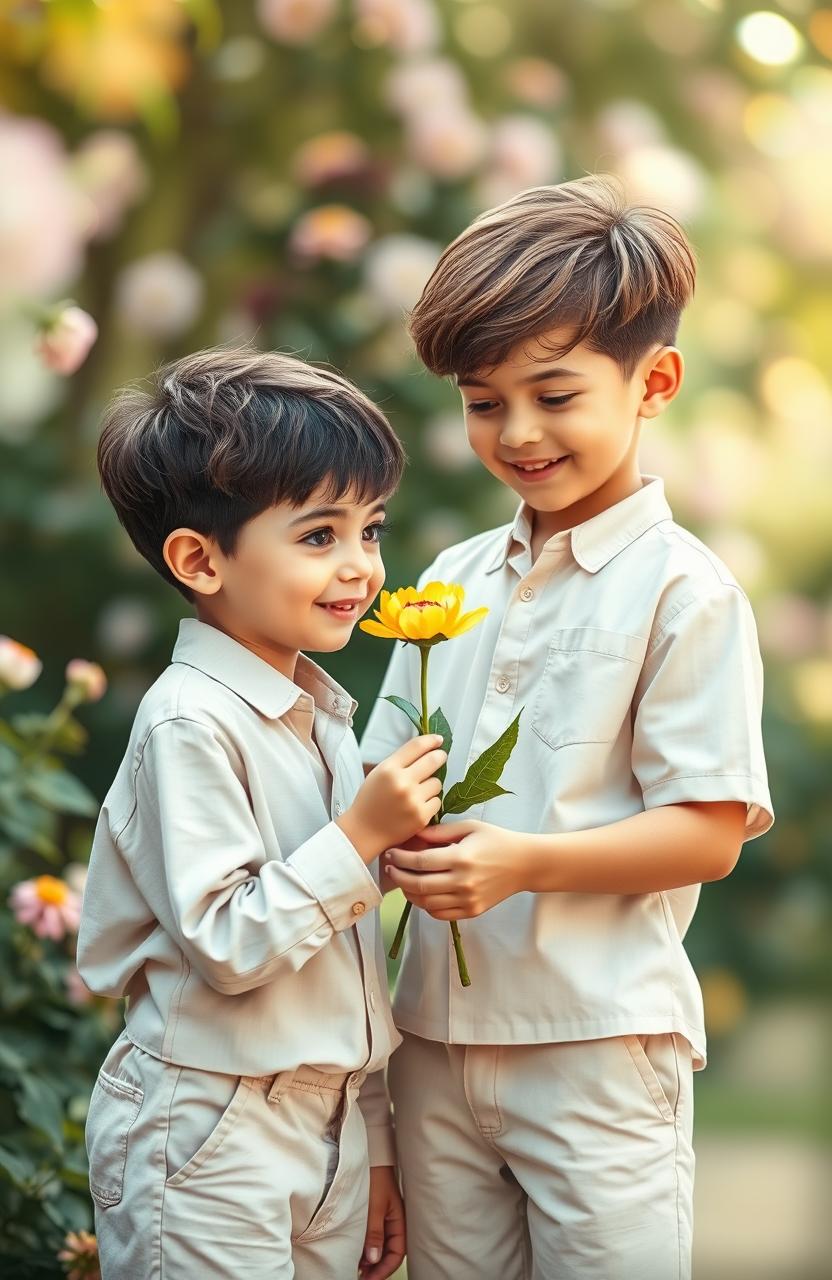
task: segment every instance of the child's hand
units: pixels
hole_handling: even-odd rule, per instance
[[[518,835],[503,828],[473,820],[464,820],[453,824],[428,827],[406,848],[391,848],[383,861],[384,874],[391,884],[402,889],[407,899],[439,920],[452,921],[478,916],[506,898],[529,887],[524,883],[524,867]]]
[[[434,776],[448,758],[441,748],[441,735],[423,735],[409,741],[376,767],[368,774],[351,807],[336,821],[366,862],[370,862],[387,848],[407,840],[429,823],[441,807],[441,782]]]
[[[370,1168],[370,1186],[367,1230],[364,1249],[359,1269],[362,1280],[387,1280],[400,1266],[406,1252],[404,1208],[393,1167],[379,1166]]]

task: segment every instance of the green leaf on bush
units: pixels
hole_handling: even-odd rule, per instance
[[[48,769],[37,767],[30,772],[26,785],[26,789],[29,795],[47,807],[61,813],[65,813],[88,817],[96,816],[98,811],[97,801],[90,791],[74,776],[60,769]]]
[[[417,732],[421,734],[422,730],[421,716],[417,708],[411,703],[405,699],[394,695],[389,695],[384,698],[406,714],[416,728]]]
[[[517,741],[521,711],[492,746],[486,749],[470,766],[463,780],[450,788],[443,803],[442,814],[459,813],[498,796],[512,793],[498,785],[498,781]]]
[[[449,755],[452,744],[452,732],[443,711],[439,708],[429,717],[429,733],[441,734],[443,740],[442,749]],[[444,784],[447,772],[447,762],[437,772],[435,776]]]
[[[52,1086],[30,1073],[26,1073],[21,1077],[17,1108],[19,1116],[28,1126],[41,1132],[52,1142],[56,1149],[61,1149],[63,1145],[63,1106],[60,1096]]]
[[[14,1185],[22,1190],[26,1190],[38,1171],[38,1167],[32,1158],[23,1153],[15,1153],[0,1145],[0,1169],[4,1170]]]

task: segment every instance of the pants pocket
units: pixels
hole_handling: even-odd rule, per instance
[[[103,1209],[119,1203],[122,1197],[128,1142],[130,1131],[138,1116],[143,1102],[143,1090],[130,1083],[110,1075],[102,1070],[97,1077],[90,1103],[86,1126],[86,1139],[89,1162],[90,1189],[93,1199]]]
[[[663,1119],[670,1124],[675,1121],[680,1089],[678,1055],[675,1035],[671,1033],[649,1036],[626,1035],[621,1038],[649,1095]]]
[[[323,1173],[321,1188],[321,1197],[310,1220],[300,1233],[293,1237],[295,1242],[301,1243],[314,1238],[319,1233],[325,1230],[333,1215],[345,1185],[354,1181],[361,1171],[355,1164],[356,1138],[352,1128],[363,1123],[353,1098],[347,1095],[323,1133],[309,1139],[320,1144],[320,1163]]]
[[[181,1186],[216,1153],[232,1129],[248,1100],[253,1082],[252,1078],[230,1076],[183,1067],[179,1071],[171,1105],[165,1154],[167,1175],[166,1185],[173,1187]]]

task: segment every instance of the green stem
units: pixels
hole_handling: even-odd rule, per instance
[[[451,921],[450,924],[454,948],[456,956],[458,971],[461,983],[463,987],[467,987],[471,985],[471,980],[469,975],[461,937],[459,927],[457,921]]]

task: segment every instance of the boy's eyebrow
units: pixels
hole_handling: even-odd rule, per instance
[[[579,371],[571,370],[561,366],[556,366],[532,374],[519,380],[523,385],[548,380],[552,378],[584,377]],[[457,378],[458,387],[468,386],[487,387],[488,383],[472,376],[466,375],[462,378]]]
[[[289,528],[313,520],[342,517],[347,514],[349,508],[342,506],[325,506],[314,509],[299,516],[289,522]],[[378,502],[368,514],[373,516],[385,511],[386,502]]]

